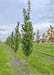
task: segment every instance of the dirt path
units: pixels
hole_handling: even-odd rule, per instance
[[[12,66],[14,69],[15,72],[16,72],[16,75],[26,75],[25,73],[26,73],[26,68],[25,65],[17,57],[14,52],[11,50],[11,48],[7,46],[8,50],[10,51],[11,54],[12,54],[12,57],[10,56],[10,62],[11,62]],[[14,57],[12,58],[12,57]],[[14,58],[14,59],[13,59]]]

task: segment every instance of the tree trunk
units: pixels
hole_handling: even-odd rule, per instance
[[[26,75],[29,75],[28,70],[28,57],[26,57]]]
[[[53,57],[53,44],[51,40],[51,54]]]
[[[45,49],[45,40],[44,42],[44,51]]]
[[[38,42],[37,44],[37,54],[38,52]]]

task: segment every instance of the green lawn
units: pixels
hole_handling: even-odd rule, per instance
[[[12,67],[10,63],[10,56],[9,51],[6,46],[5,44],[0,44],[0,75],[15,75],[15,72],[14,72]]]
[[[30,72],[35,73],[41,73],[39,74],[33,74],[35,75],[50,75],[51,72],[51,75],[54,75],[54,62],[50,61],[48,61],[45,59],[36,55],[32,54],[31,54],[28,59],[28,68]],[[39,53],[43,53],[43,56],[45,52],[45,55],[49,56],[49,54],[51,58],[51,45],[47,45],[46,43],[45,48],[41,48],[45,45],[42,44],[39,44],[38,51]],[[21,44],[20,47],[18,51],[17,50],[17,55],[20,60],[26,65],[25,62],[26,64],[26,57],[25,57],[21,48]],[[36,52],[37,54],[37,45],[35,43],[33,46],[33,52]],[[52,55],[54,55],[53,53]],[[44,73],[45,74],[43,74],[43,73]]]

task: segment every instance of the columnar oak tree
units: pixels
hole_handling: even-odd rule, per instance
[[[14,48],[14,32],[12,31],[11,37],[10,41],[11,39],[11,45],[10,45],[13,50]]]
[[[6,45],[7,43],[10,47],[11,44],[11,40],[10,42],[11,38],[10,36],[9,36],[6,41]]]
[[[32,22],[30,20],[30,10],[31,12],[30,5],[30,0],[28,0],[28,9],[27,10],[23,9],[24,20],[24,24],[22,24],[22,49],[24,53],[24,54],[26,57],[26,66],[28,62],[28,56],[31,54],[33,46],[34,33],[33,32]],[[26,68],[27,72],[28,73],[28,71]],[[27,68],[27,66],[25,67]],[[27,74],[27,75],[28,75],[28,74]]]
[[[15,30],[15,52],[18,50],[19,46],[20,35],[19,28],[19,23],[21,22],[18,22],[16,27]]]

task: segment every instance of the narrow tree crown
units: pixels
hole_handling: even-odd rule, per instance
[[[20,36],[19,27],[19,23],[21,22],[18,22],[16,27],[15,30],[15,53],[17,51],[19,47],[19,42]]]
[[[25,56],[29,56],[31,54],[32,50],[33,42],[34,36],[33,31],[32,22],[30,22],[30,9],[31,11],[30,6],[30,0],[28,0],[28,9],[27,10],[23,9],[24,20],[24,24],[22,24],[22,48],[25,55]]]
[[[14,49],[14,32],[12,31],[11,37],[10,42],[11,40],[11,48]]]

